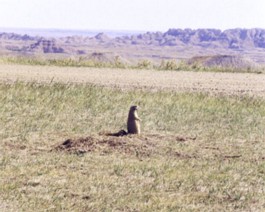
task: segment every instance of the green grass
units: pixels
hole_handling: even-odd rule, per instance
[[[194,64],[190,65],[184,61],[166,60],[162,60],[160,64],[154,64],[152,61],[144,59],[140,60],[135,64],[131,64],[121,61],[119,57],[115,57],[113,61],[106,62],[83,58],[84,57],[68,58],[63,58],[51,59],[43,58],[36,56],[37,57],[16,56],[10,57],[12,56],[2,56],[0,59],[0,64],[10,64],[33,65],[49,66],[72,67],[90,67],[101,68],[138,69],[166,70],[177,71],[189,71],[212,72],[220,72],[243,73],[265,73],[265,67],[255,68],[250,68],[252,67],[247,68],[227,67],[216,66],[210,67],[204,66],[200,64]]]
[[[8,205],[10,210],[19,211],[178,211],[262,211],[265,206],[265,163],[264,159],[265,137],[265,99],[242,97],[210,96],[203,94],[194,94],[167,92],[150,92],[141,90],[127,91],[97,87],[89,85],[59,84],[42,85],[35,83],[18,83],[12,84],[0,84],[0,205]],[[140,104],[139,116],[142,120],[142,134],[173,135],[181,135],[191,137],[197,137],[195,141],[180,142],[163,139],[153,142],[157,146],[156,153],[149,156],[140,157],[132,154],[96,151],[81,155],[50,151],[53,146],[69,138],[93,135],[103,131],[114,132],[125,128],[128,109],[133,104]],[[195,157],[180,157],[173,152]]]

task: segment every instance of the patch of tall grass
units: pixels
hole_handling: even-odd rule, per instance
[[[264,67],[254,68],[250,68],[226,67],[218,66],[208,67],[197,63],[193,64],[189,64],[184,61],[168,60],[162,60],[158,65],[149,60],[145,59],[139,60],[136,64],[131,64],[121,61],[119,57],[115,57],[113,61],[100,61],[92,59],[87,59],[82,57],[70,58],[60,58],[52,59],[36,57],[16,56],[10,57],[12,56],[5,56],[0,58],[0,63],[5,64],[10,64],[33,65],[50,66],[73,67],[85,67],[104,68],[135,69],[150,69],[157,70],[188,71],[192,71],[215,72],[228,72],[251,73],[264,73],[265,71]]]

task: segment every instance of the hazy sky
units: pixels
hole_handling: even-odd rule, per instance
[[[255,28],[253,27],[265,28],[265,0],[0,0],[0,27],[40,28],[86,29],[95,30],[105,29],[108,30],[127,30],[164,31],[170,28],[218,28],[222,29],[235,28]]]

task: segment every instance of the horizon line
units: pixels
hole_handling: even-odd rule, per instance
[[[223,29],[219,28],[209,27],[203,27],[195,28],[187,27],[183,28],[179,27],[171,27],[165,30],[154,30],[130,29],[101,29],[75,28],[67,28],[53,27],[49,28],[43,27],[44,28],[26,27],[4,27],[0,26],[0,29],[6,29],[13,30],[11,29],[18,30],[48,30],[75,31],[81,31],[104,32],[163,32],[167,31],[171,29],[176,29],[187,30],[187,29],[191,30],[210,29],[219,30],[223,31],[235,29],[243,29],[247,30],[256,29],[264,29],[265,31],[265,28],[259,27],[249,27],[251,28],[243,27],[236,27]]]

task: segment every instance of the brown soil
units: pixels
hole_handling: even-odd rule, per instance
[[[87,153],[93,152],[102,155],[106,155],[115,153],[127,155],[134,156],[140,159],[147,158],[153,156],[159,156],[175,158],[186,160],[194,159],[217,160],[245,160],[242,155],[231,152],[224,149],[208,147],[209,146],[201,147],[200,144],[200,140],[193,137],[173,135],[161,134],[152,134],[130,135],[121,136],[119,137],[100,134],[98,135],[91,135],[86,137],[74,138],[70,138],[63,141],[52,147],[51,151],[61,152],[65,153],[81,155]],[[184,150],[180,151],[175,148],[168,148],[174,143],[184,143],[191,145],[195,145],[193,150]],[[209,151],[204,151],[200,152],[194,151],[196,149],[205,149]],[[264,158],[260,159],[264,161]]]
[[[31,66],[15,65],[0,65],[0,81],[10,82],[14,82],[18,80],[29,82],[35,81],[33,82],[48,83],[52,82],[71,83],[89,83],[102,86],[119,88],[124,89],[131,89],[138,88],[148,90],[172,90],[178,92],[201,92],[220,95],[245,95],[265,97],[265,74],[225,73],[196,72],[178,71],[165,71],[143,70],[106,69],[86,68],[62,67]]]
[[[91,152],[100,152],[101,154],[105,154],[115,152],[133,155],[140,156],[149,156],[152,154],[156,154],[158,150],[161,145],[161,141],[174,142],[183,142],[195,140],[197,138],[192,138],[180,136],[168,135],[152,134],[147,135],[128,135],[120,137],[101,135],[90,136],[82,138],[68,139],[60,143],[52,148],[52,151],[61,151],[70,153],[81,154]],[[176,152],[172,152],[169,154],[173,154],[177,157],[192,158],[192,156],[187,155]]]

